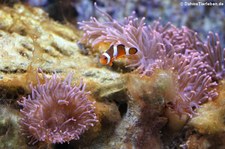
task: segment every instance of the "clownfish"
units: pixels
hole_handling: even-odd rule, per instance
[[[133,55],[137,53],[138,52],[137,48],[133,47],[127,48],[129,47],[126,47],[122,44],[118,44],[120,45],[112,45],[106,52],[101,55],[100,59],[100,63],[103,65],[107,65],[112,66],[114,59],[116,59],[124,56]]]

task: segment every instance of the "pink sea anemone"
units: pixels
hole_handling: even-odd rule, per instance
[[[80,86],[71,85],[72,73],[69,74],[64,81],[57,77],[56,73],[49,79],[42,72],[44,79],[44,84],[40,84],[39,78],[37,86],[30,86],[32,93],[26,98],[25,96],[19,103],[23,108],[21,110],[22,118],[20,122],[23,134],[27,136],[30,140],[29,144],[34,144],[39,141],[44,141],[48,143],[61,143],[68,142],[71,140],[78,140],[83,133],[91,126],[93,126],[98,121],[96,115],[94,111],[94,102],[90,101],[87,97],[90,92],[85,92],[85,84],[81,81]]]
[[[189,53],[190,55],[188,59],[187,57],[180,54],[175,54],[173,59],[172,60],[171,65],[173,70],[174,80],[176,84],[175,91],[176,89],[175,94],[176,94],[173,100],[172,105],[173,109],[180,115],[183,114],[187,114],[191,117],[195,113],[195,109],[199,108],[199,104],[200,105],[206,102],[215,98],[218,94],[215,88],[217,85],[217,83],[212,81],[211,73],[210,72],[207,68],[209,67],[208,64],[203,62],[203,57],[197,53],[191,52],[193,53]]]
[[[200,47],[203,43],[196,32],[186,27],[178,28],[168,22],[165,26],[161,25],[159,21],[154,21],[151,25],[147,25],[144,20],[146,18],[138,19],[133,15],[125,18],[123,22],[119,22],[111,18],[108,14],[101,12],[107,18],[102,23],[95,18],[93,16],[90,21],[86,21],[80,22],[80,27],[84,32],[84,36],[80,41],[94,46],[100,43],[105,42],[112,44],[122,44],[129,46],[136,47],[139,51],[139,59],[129,60],[130,64],[126,67],[135,67],[137,72],[143,75],[151,76],[155,69],[171,70],[174,75],[174,79],[176,86],[176,98],[175,96],[172,102],[173,108],[178,114],[187,114],[191,116],[194,112],[194,109],[198,108],[200,104],[213,99],[218,95],[215,87],[217,84],[212,78],[215,73],[216,68],[220,73],[224,65],[221,64],[224,58],[219,46],[219,42],[212,43],[216,49],[216,52],[211,52],[213,47],[208,44],[208,46],[202,46],[204,49],[199,51]],[[201,53],[209,53],[205,55]],[[212,63],[216,62],[216,64]],[[100,10],[96,7],[100,11]]]
[[[199,42],[198,45],[198,49],[202,54],[206,55],[205,61],[215,70],[216,74],[216,78],[219,79],[225,78],[225,48],[222,48],[221,43],[221,42],[217,33],[215,34],[211,32],[209,32],[209,34],[205,43]]]
[[[96,5],[96,9],[100,11],[105,16],[105,21],[101,22],[95,18],[91,16],[90,21],[79,22],[80,27],[84,32],[83,38],[79,42],[90,44],[92,46],[94,46],[104,42],[112,45],[117,44],[122,44],[128,47],[136,47],[141,58],[137,61],[132,61],[129,67],[133,67],[137,66],[139,71],[144,74],[149,72],[154,67],[158,65],[159,61],[159,54],[162,58],[163,53],[160,53],[165,51],[160,50],[160,44],[164,43],[160,34],[150,26],[145,24],[145,18],[139,19],[133,16],[134,14],[130,16],[125,18],[123,22],[119,22],[107,14],[98,9]],[[148,65],[151,63],[152,66]]]

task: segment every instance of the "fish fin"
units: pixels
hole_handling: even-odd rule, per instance
[[[116,59],[121,58],[125,58],[127,56],[125,55],[120,55],[116,57],[118,58]]]
[[[113,64],[113,60],[114,62],[115,58],[112,58],[109,64],[109,66],[112,66]]]
[[[122,44],[118,44],[117,47],[121,47],[125,48],[126,47]]]
[[[131,47],[129,50],[129,54],[131,54],[132,55],[137,53],[138,52],[137,48]]]

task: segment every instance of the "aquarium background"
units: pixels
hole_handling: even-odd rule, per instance
[[[223,31],[225,30],[225,9],[224,2],[221,0],[182,0],[162,0],[164,1],[156,0],[117,0],[113,1],[109,0],[64,0],[63,1],[57,0],[43,0],[39,2],[36,0],[31,0],[28,2],[32,5],[43,7],[54,19],[62,21],[69,21],[76,25],[76,21],[89,20],[90,16],[94,16],[98,18],[102,17],[100,13],[96,12],[94,6],[94,2],[96,2],[100,9],[108,13],[117,20],[123,20],[123,18],[130,15],[134,11],[136,12],[136,16],[140,18],[145,16],[147,22],[151,22],[155,20],[160,20],[164,25],[168,22],[172,23],[178,27],[186,26],[198,32],[202,38],[206,37],[208,31],[217,32],[223,41],[225,36]],[[218,6],[212,6],[209,4],[208,6],[204,6],[201,4],[195,5],[199,2],[218,3]]]

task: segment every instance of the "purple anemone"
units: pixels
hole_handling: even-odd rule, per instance
[[[27,136],[30,140],[29,144],[34,144],[39,141],[44,141],[48,143],[61,143],[68,142],[71,140],[78,140],[83,133],[90,127],[94,126],[94,124],[98,121],[94,109],[94,102],[90,101],[87,97],[89,93],[85,91],[85,84],[81,81],[80,86],[71,85],[72,77],[72,73],[69,74],[64,81],[57,77],[56,72],[51,78],[47,78],[42,72],[44,78],[44,82],[45,83],[41,84],[37,76],[38,84],[35,86],[29,85],[32,92],[28,97],[24,97],[19,103],[23,108],[21,110],[22,118],[20,122],[21,127],[23,134]]]
[[[176,90],[175,92],[176,94],[173,100],[172,106],[175,111],[180,115],[185,113],[189,115],[191,117],[194,113],[195,115],[195,109],[200,107],[198,106],[206,102],[214,99],[218,94],[216,90],[217,83],[212,81],[211,73],[210,72],[207,68],[209,67],[207,63],[203,62],[203,57],[196,52],[191,52],[193,53],[188,53],[190,54],[188,58],[185,56],[181,54],[175,54],[172,60],[171,68],[173,68],[174,80],[176,83]]]
[[[199,46],[198,49],[202,54],[206,55],[205,61],[215,70],[216,74],[216,78],[220,80],[221,79],[225,78],[225,48],[222,48],[221,43],[221,42],[217,33],[215,34],[211,32],[209,32],[209,35],[207,37],[207,41],[205,43],[199,42],[198,45]]]
[[[204,45],[196,32],[186,27],[178,28],[168,22],[165,26],[161,25],[159,21],[155,21],[150,26],[145,23],[145,18],[139,19],[133,15],[125,18],[123,22],[118,22],[102,11],[101,13],[105,16],[106,20],[101,22],[93,17],[88,21],[79,22],[80,28],[85,32],[81,42],[94,46],[100,43],[121,44],[130,47],[136,47],[138,50],[139,59],[130,59],[130,64],[126,67],[135,67],[137,72],[143,75],[151,76],[155,69],[171,70],[173,73],[175,84],[177,85],[176,90],[176,97],[173,99],[172,104],[173,109],[179,114],[188,114],[192,117],[194,110],[207,101],[214,99],[218,94],[215,88],[217,85],[213,78],[216,69],[220,74],[224,72],[224,58],[218,39],[212,38],[212,44]],[[202,44],[203,50],[199,52],[200,46]],[[216,49],[214,53],[212,49]],[[209,53],[205,55],[201,53]],[[100,10],[96,7],[100,11]]]

